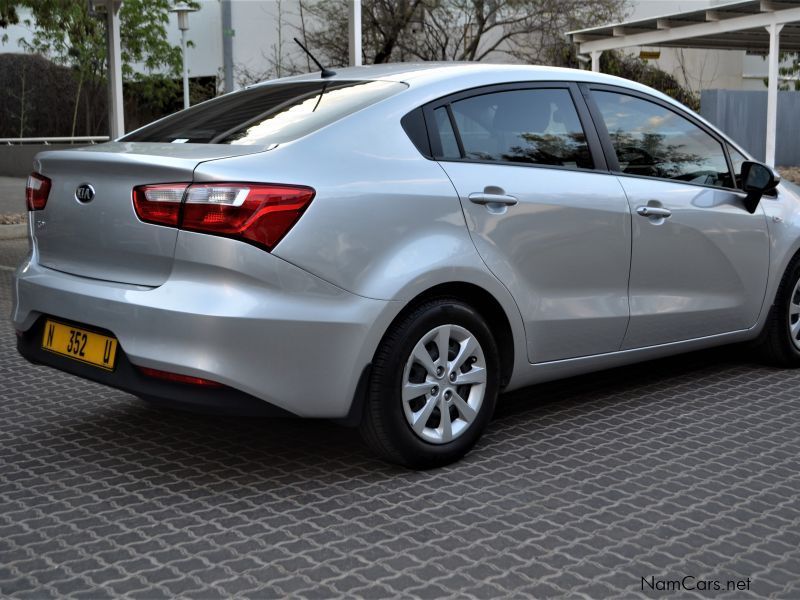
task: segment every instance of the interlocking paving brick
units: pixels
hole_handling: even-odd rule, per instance
[[[9,323],[11,271],[0,269],[0,597],[258,598],[401,597],[636,597],[709,597],[709,593],[686,591],[680,594],[642,590],[641,577],[751,579],[750,591],[713,593],[714,597],[800,598],[800,371],[784,371],[746,362],[746,348],[721,349],[529,388],[503,397],[493,424],[477,449],[457,465],[424,473],[409,472],[374,460],[352,431],[319,421],[283,421],[212,417],[155,409],[128,395],[47,368],[30,365],[17,356]],[[22,259],[25,249],[0,245],[0,261]]]

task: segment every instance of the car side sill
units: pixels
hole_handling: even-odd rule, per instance
[[[751,340],[758,336],[758,326],[753,328],[687,340],[645,347],[595,355],[552,361],[527,365],[522,372],[515,373],[505,391],[509,391],[530,385],[602,370],[639,362],[661,358],[677,354],[723,345]]]

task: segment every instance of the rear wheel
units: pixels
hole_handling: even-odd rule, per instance
[[[800,367],[800,258],[796,258],[789,266],[786,271],[780,285],[759,342],[759,346],[763,356],[768,361],[779,366],[794,368]]]
[[[462,457],[476,443],[492,416],[498,392],[500,368],[496,343],[484,319],[469,305],[454,299],[437,299],[425,303],[415,309],[394,326],[383,339],[374,359],[366,405],[360,428],[365,441],[382,457],[392,462],[415,468],[427,468],[445,465]]]

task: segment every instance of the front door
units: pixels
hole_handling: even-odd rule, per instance
[[[765,217],[761,206],[751,215],[745,208],[723,144],[709,131],[667,105],[638,96],[606,89],[594,89],[591,94],[598,112],[602,117],[618,163],[614,167],[627,196],[631,211],[633,240],[630,282],[630,322],[622,349],[629,349],[697,338],[750,328],[756,323],[763,302],[768,274],[769,240]]]

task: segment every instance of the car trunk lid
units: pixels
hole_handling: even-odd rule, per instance
[[[118,142],[70,150],[45,152],[38,155],[35,164],[36,170],[52,181],[48,202],[43,210],[33,212],[33,234],[41,265],[67,273],[103,280],[156,287],[166,281],[171,271],[178,229],[145,223],[137,219],[132,200],[132,190],[136,185],[160,183],[192,182],[195,167],[202,162],[263,151],[264,146]],[[94,194],[86,194],[86,186],[90,186]]]

